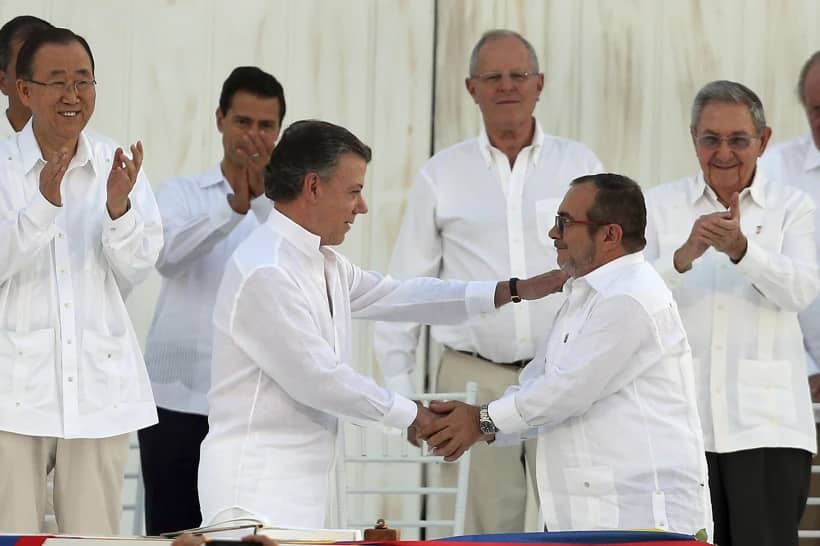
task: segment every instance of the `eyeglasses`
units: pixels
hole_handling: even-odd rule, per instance
[[[708,134],[699,136],[696,140],[697,144],[703,148],[710,150],[714,150],[718,149],[723,141],[725,140],[730,149],[737,151],[744,150],[748,148],[753,140],[758,140],[758,137],[754,137],[747,135],[733,135],[726,137]]]
[[[555,216],[555,221],[554,226],[558,233],[559,237],[563,237],[565,230],[569,227],[576,224],[581,225],[587,225],[602,226],[612,224],[609,222],[598,222],[586,220],[576,220],[560,214]]]
[[[482,83],[489,84],[498,84],[503,80],[504,73],[498,72],[489,72],[477,75],[470,75],[471,79],[477,80]],[[514,71],[507,74],[511,81],[517,84],[525,83],[530,77],[540,74],[536,72],[522,72]]]
[[[93,90],[97,83],[96,80],[84,80],[44,82],[31,79],[27,79],[28,82],[45,87],[50,92],[56,94],[69,94],[73,92],[79,95],[87,95]]]

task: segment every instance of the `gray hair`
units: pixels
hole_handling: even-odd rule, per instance
[[[805,92],[804,88],[806,79],[809,71],[820,59],[820,51],[814,52],[802,67],[800,72],[796,92],[801,103],[805,107],[806,105]]]
[[[691,131],[695,131],[703,111],[707,104],[714,102],[731,103],[745,105],[751,114],[756,131],[760,133],[766,126],[765,114],[761,100],[752,90],[740,83],[724,80],[718,80],[706,84],[697,94],[692,105],[690,127]]]
[[[318,120],[302,120],[294,123],[285,130],[278,144],[274,149],[265,171],[265,192],[267,197],[275,201],[287,202],[295,200],[302,191],[303,178],[309,173],[317,173],[324,182],[332,175],[341,155],[351,153],[369,162],[372,156],[371,149],[345,128],[334,124]]]
[[[535,50],[530,42],[517,32],[505,29],[496,29],[487,31],[483,34],[472,50],[469,65],[469,76],[477,76],[478,59],[481,48],[489,42],[499,39],[510,37],[516,38],[527,48],[531,64],[533,69],[536,73],[540,72],[538,58]]]

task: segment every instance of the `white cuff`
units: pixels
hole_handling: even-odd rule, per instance
[[[264,224],[267,220],[273,207],[273,203],[263,192],[263,194],[251,200],[250,207],[260,224]]]
[[[471,318],[494,312],[496,311],[495,302],[495,292],[498,283],[494,281],[475,281],[467,283],[465,294],[466,305],[468,316]]]
[[[515,394],[511,394],[489,403],[488,408],[489,415],[496,427],[502,432],[506,434],[517,433],[519,434],[528,430],[530,427],[519,413],[515,400]]]
[[[415,420],[418,412],[418,407],[416,403],[401,395],[393,393],[393,404],[382,420],[382,424],[403,430],[408,428]]]

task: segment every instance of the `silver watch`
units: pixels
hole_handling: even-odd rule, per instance
[[[489,415],[488,408],[488,404],[482,404],[479,409],[479,428],[482,434],[492,434],[497,433],[499,429],[495,425]]]

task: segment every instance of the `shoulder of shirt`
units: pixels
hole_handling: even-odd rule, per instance
[[[425,169],[431,166],[437,166],[473,156],[474,157],[480,157],[479,145],[477,136],[454,144],[435,153],[424,165],[421,169]]]
[[[779,142],[768,147],[766,151],[759,161],[766,162],[775,160],[781,157],[792,156],[798,156],[802,159],[805,153],[808,137],[805,135],[786,141]]]
[[[672,196],[677,196],[684,195],[694,182],[697,176],[689,176],[675,180],[662,183],[645,190],[645,196],[647,200],[655,200],[667,204],[668,202],[665,198]]]
[[[549,146],[557,147],[563,153],[588,154],[593,156],[595,155],[589,146],[579,141],[544,133],[542,146],[546,149]]]
[[[666,284],[660,275],[650,263],[644,262],[632,264],[622,267],[608,276],[604,282],[598,283],[596,290],[604,300],[624,296],[636,301],[639,305],[650,313],[662,307],[666,307],[673,302],[673,297]]]
[[[185,175],[173,176],[161,181],[159,185],[160,188],[166,187],[177,186],[186,187],[191,186],[195,186],[195,189],[200,188],[200,184],[202,180],[213,172],[214,168],[209,168],[208,170],[192,175]]]

